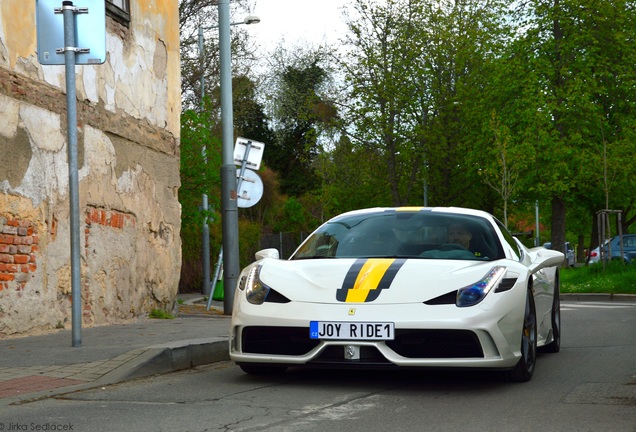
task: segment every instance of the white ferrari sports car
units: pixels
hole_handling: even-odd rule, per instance
[[[280,259],[276,249],[266,249],[257,253],[256,260],[240,273],[234,299],[230,335],[230,356],[246,373],[259,374],[281,372],[290,367],[382,368],[391,367],[474,368],[503,370],[510,381],[529,381],[534,373],[537,351],[558,352],[560,347],[559,267],[564,261],[563,253],[539,247],[528,249],[508,232],[501,222],[488,213],[469,209],[404,207],[357,210],[333,218],[314,231],[287,260]]]

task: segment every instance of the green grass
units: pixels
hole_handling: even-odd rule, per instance
[[[636,264],[625,265],[618,261],[607,263],[604,270],[602,264],[598,263],[592,265],[565,269],[561,269],[561,284],[560,288],[562,293],[596,293],[619,294],[636,294]]]
[[[149,318],[156,319],[174,319],[173,315],[163,310],[159,309],[154,309],[149,313]]]

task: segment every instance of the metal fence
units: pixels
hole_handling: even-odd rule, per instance
[[[304,232],[279,232],[281,233],[265,234],[261,235],[260,247],[261,249],[270,248],[276,248],[279,252],[280,258],[287,259],[293,253],[303,240],[307,237],[308,233]]]

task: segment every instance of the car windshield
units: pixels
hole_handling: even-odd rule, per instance
[[[323,225],[308,238],[291,257],[292,260],[322,258],[410,258],[464,260],[495,260],[503,258],[503,250],[492,224],[486,219],[476,216],[426,211],[407,211],[386,210],[374,212],[345,215],[333,219]]]

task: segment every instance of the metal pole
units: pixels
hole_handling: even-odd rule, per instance
[[[599,256],[603,266],[603,270],[605,270],[605,260],[606,254],[603,246],[604,240],[607,236],[606,235],[606,217],[607,217],[605,212],[601,213],[600,226],[600,231],[602,234],[602,240],[599,244]],[[609,252],[610,248],[610,243],[608,242],[607,246]]]
[[[221,99],[222,137],[222,162],[221,173],[223,228],[224,274],[224,313],[230,315],[239,269],[238,215],[236,167],[233,162],[233,145],[234,139],[233,130],[231,58],[230,43],[230,25],[229,0],[218,0],[219,20],[220,77]]]
[[[424,192],[423,190],[424,196],[424,203],[423,201],[424,207],[428,207],[428,192],[427,181],[428,180],[424,179]]]
[[[252,145],[252,141],[247,140],[245,152],[239,173],[237,181],[237,190],[240,194],[241,188],[244,178],[247,165],[247,162]]]
[[[223,248],[221,248],[215,268],[214,276],[212,282],[214,286],[214,288],[212,288],[212,292],[208,298],[207,304],[206,306],[206,310],[210,310],[211,304],[212,303],[214,290],[216,289],[216,283],[218,282],[220,273],[221,266],[223,265]]]
[[[202,230],[202,268],[203,272],[202,295],[209,295],[211,291],[210,282],[210,256],[209,233],[208,218],[207,214],[208,210],[208,196],[205,194],[202,195],[202,209],[204,213],[204,218]]]
[[[284,257],[283,244],[283,233],[281,232],[279,232],[279,237],[280,253],[280,257],[282,258]]]
[[[203,194],[202,201],[202,207],[205,214],[202,229],[202,270],[203,274],[202,291],[203,296],[211,294],[210,279],[210,256],[209,233],[209,229],[207,213],[208,209],[208,198],[207,194]],[[203,27],[199,26],[198,30],[199,40],[199,64],[201,76],[200,81],[200,106],[203,111],[204,104],[205,89],[204,64],[204,50]],[[202,149],[205,164],[207,165],[207,147],[204,142]],[[207,191],[207,177],[205,180],[206,189]]]
[[[619,237],[620,255],[620,259],[622,263],[623,264],[627,264],[626,263],[624,259],[624,247],[623,240],[622,225],[621,212],[620,210],[617,214],[617,229]],[[611,260],[611,255],[610,258]]]
[[[64,24],[64,41],[67,111],[67,128],[69,180],[70,218],[71,266],[72,322],[72,347],[81,347],[81,321],[82,317],[81,304],[80,249],[79,202],[77,138],[76,91],[75,68],[76,61],[75,56],[75,19],[73,2],[64,0],[62,9]]]
[[[237,190],[240,191],[246,169],[247,161],[252,144],[249,140],[246,145],[246,148],[239,176],[237,183]],[[221,248],[218,259],[215,269],[214,277],[212,283],[216,288],[216,284],[219,279],[220,268],[223,264],[223,248]],[[212,295],[210,295],[207,302],[206,311],[210,309],[212,300],[213,300]],[[226,305],[224,301],[224,310],[228,310]],[[210,284],[208,275],[208,286]],[[225,298],[225,291],[224,293],[224,300]],[[209,275],[209,269],[207,274]],[[225,284],[224,286],[224,292],[225,290]]]
[[[540,231],[539,210],[539,205],[538,201],[539,200],[535,201],[535,224],[536,228],[535,247],[541,246],[540,245]]]
[[[205,89],[204,58],[204,45],[203,26],[198,27],[199,47],[198,55],[199,59],[199,70],[201,75],[200,82],[200,97],[201,99],[200,104],[202,108],[204,104]]]

